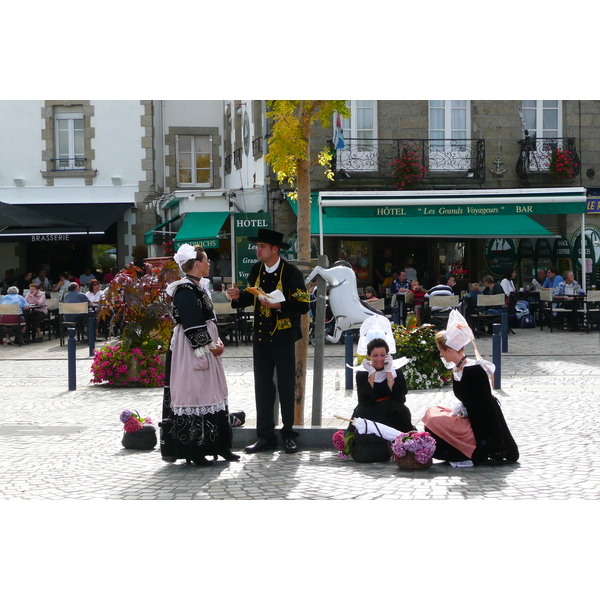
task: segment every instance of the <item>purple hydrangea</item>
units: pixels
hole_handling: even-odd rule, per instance
[[[133,413],[132,412],[128,410],[125,410],[121,413],[120,418],[121,422],[126,423],[133,415]]]

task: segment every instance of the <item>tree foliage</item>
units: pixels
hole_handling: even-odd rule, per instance
[[[323,128],[330,126],[335,112],[339,112],[342,117],[350,117],[350,112],[345,100],[277,100],[266,103],[270,110],[265,115],[273,120],[273,124],[269,144],[269,150],[265,158],[268,164],[272,167],[279,182],[289,184],[294,190],[290,195],[294,198],[298,199],[298,178],[300,161],[310,161],[310,133],[312,127],[318,120]],[[330,148],[325,147],[319,152],[315,162],[324,167],[327,177],[332,179],[331,162],[332,157]]]

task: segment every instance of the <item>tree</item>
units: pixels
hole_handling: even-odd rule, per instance
[[[343,117],[350,117],[350,111],[344,100],[278,100],[267,102],[268,108],[267,117],[273,120],[268,152],[264,158],[272,168],[279,182],[289,184],[293,189],[290,196],[296,199],[298,208],[297,221],[297,256],[300,267],[310,264],[311,252],[310,225],[310,200],[311,190],[310,167],[318,163],[323,167],[328,178],[333,179],[331,168],[332,155],[330,148],[325,148],[318,153],[314,162],[311,162],[310,149],[310,140],[312,127],[318,120],[323,128],[329,127],[336,111]],[[296,348],[296,376],[295,425],[301,425],[304,420],[304,406],[307,360],[309,323],[309,315],[304,314],[301,321],[302,337]]]

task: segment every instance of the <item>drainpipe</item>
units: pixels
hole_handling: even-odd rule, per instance
[[[267,127],[266,110],[266,100],[261,100],[261,112],[263,135],[263,168],[264,172],[263,187],[263,196],[264,204],[263,209],[266,214],[269,210],[268,201],[268,187],[267,183],[269,174],[269,170],[268,165],[264,158],[268,151]]]

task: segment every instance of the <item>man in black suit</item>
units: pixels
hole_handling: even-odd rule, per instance
[[[256,296],[246,290],[240,291],[235,284],[228,292],[234,308],[242,308],[253,304],[255,308],[253,346],[253,359],[255,383],[255,397],[257,412],[257,441],[244,450],[249,453],[275,449],[277,445],[274,420],[274,406],[278,390],[283,425],[281,431],[285,452],[292,453],[299,451],[295,439],[298,433],[293,430],[294,418],[295,384],[295,342],[301,338],[300,317],[309,310],[309,298],[301,271],[279,256],[279,250],[289,248],[281,233],[267,229],[259,229],[257,236],[248,238],[251,242],[255,242],[258,261],[251,268],[248,279],[249,287],[262,288],[263,294]],[[286,300],[270,299],[267,295],[279,289]],[[275,368],[277,373],[277,386],[273,380]]]

